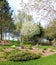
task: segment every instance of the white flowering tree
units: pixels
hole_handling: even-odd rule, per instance
[[[25,22],[22,24],[21,35],[21,45],[23,45],[23,42],[25,37],[29,38],[34,36],[35,35],[40,33],[40,30],[38,24],[33,22]]]

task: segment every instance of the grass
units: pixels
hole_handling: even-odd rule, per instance
[[[2,51],[3,47],[1,45],[0,47],[0,51]]]
[[[38,59],[34,60],[27,61],[21,62],[14,62],[6,61],[8,62],[4,61],[0,61],[0,65],[56,65],[56,54],[49,56]]]
[[[56,47],[50,46],[36,46],[36,48],[38,48],[45,49],[46,47],[46,49],[49,48],[56,50]]]
[[[20,42],[18,41],[10,41],[11,43],[11,45],[20,46]]]

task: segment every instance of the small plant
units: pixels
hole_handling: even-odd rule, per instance
[[[16,47],[17,46],[13,45],[10,47],[15,49]]]
[[[45,50],[41,51],[44,53],[45,53]]]
[[[6,58],[7,57],[6,53],[1,53],[0,56],[0,58]]]
[[[29,49],[33,49],[31,45],[29,48]]]
[[[47,48],[42,49],[45,50],[47,50]]]
[[[41,57],[42,55],[41,51],[40,53],[39,51],[38,56]]]
[[[54,52],[55,51],[51,49],[50,52]]]

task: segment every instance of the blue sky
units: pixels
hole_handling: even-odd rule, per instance
[[[13,11],[14,9],[14,12],[17,12],[21,7],[19,3],[20,3],[20,0],[8,0],[10,6]]]
[[[17,12],[20,8],[21,10],[21,4],[20,6],[21,0],[8,0],[10,6],[13,11],[14,9],[14,12]],[[27,0],[23,0],[23,2],[27,3],[29,1]]]

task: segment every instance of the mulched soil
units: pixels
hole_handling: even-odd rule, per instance
[[[14,50],[13,48],[5,48],[2,50],[6,52],[9,51],[7,52]]]

